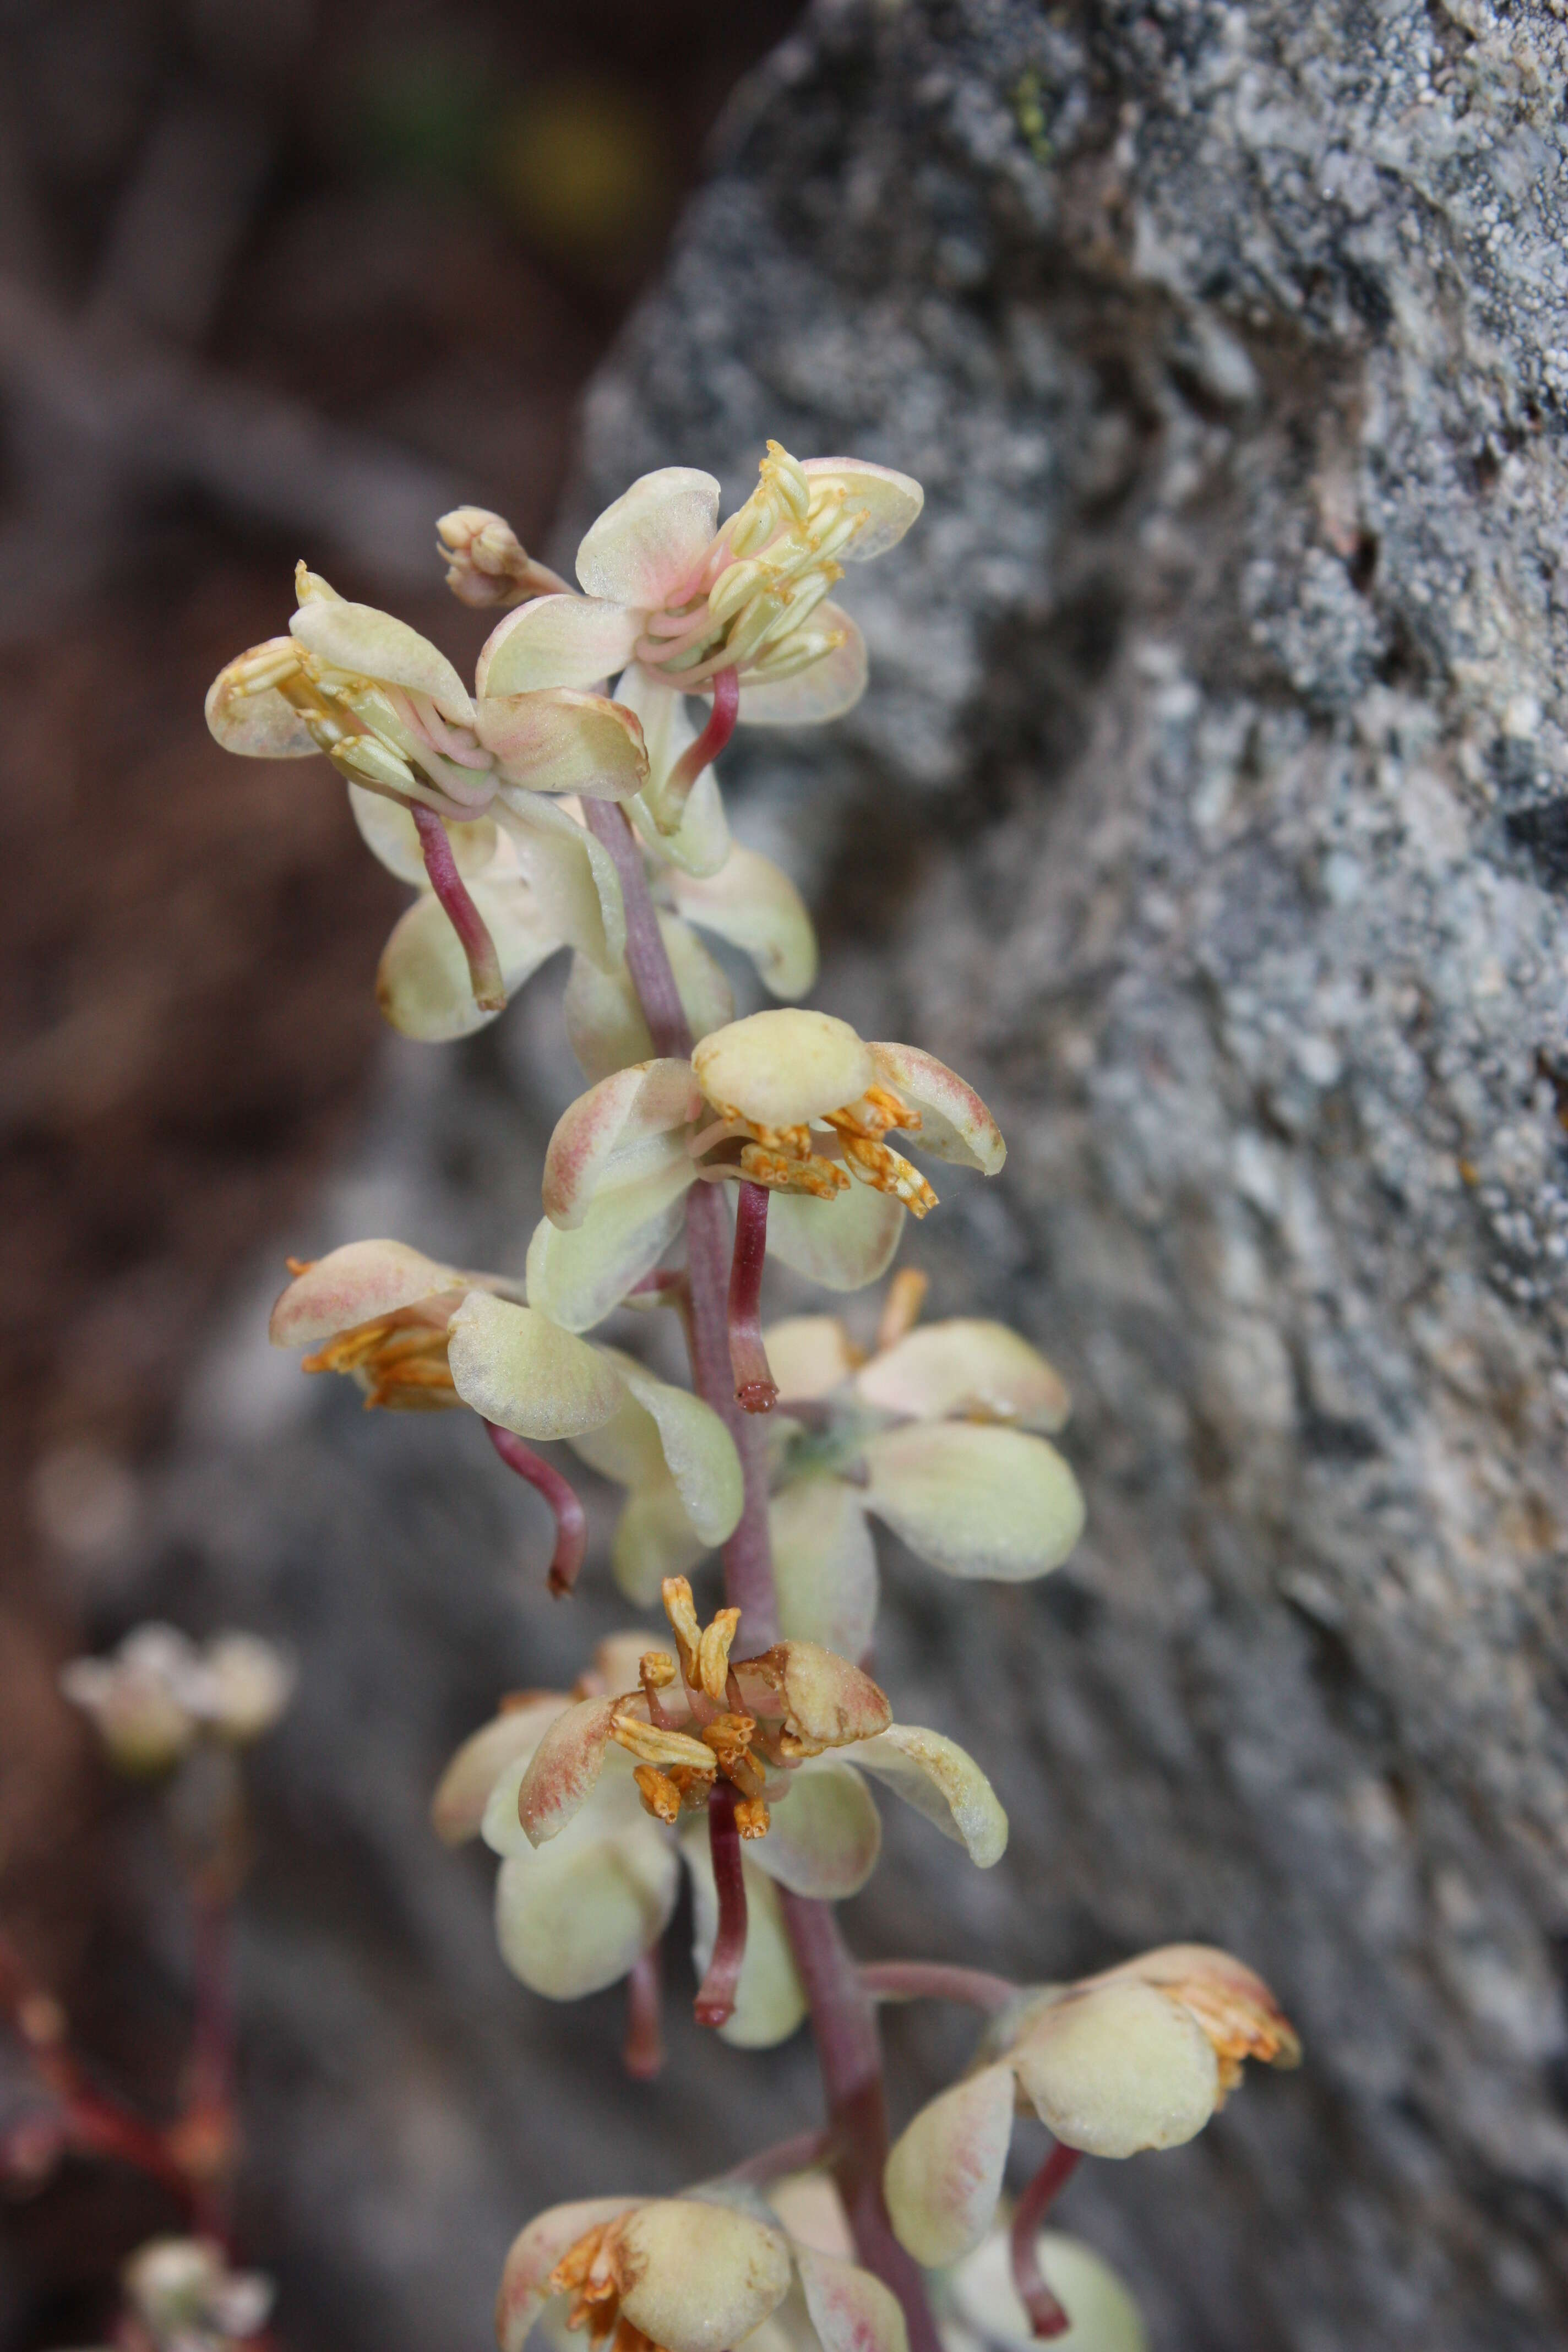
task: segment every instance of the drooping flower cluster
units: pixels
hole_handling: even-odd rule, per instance
[[[379,1002],[405,1035],[442,1042],[479,1028],[557,950],[572,952],[564,1019],[587,1086],[555,1121],[535,1225],[518,1271],[469,1272],[390,1239],[355,1241],[292,1269],[270,1335],[391,1410],[468,1408],[555,1515],[551,1590],[569,1591],[586,1549],[584,1508],[562,1472],[531,1449],[560,1442],[626,1491],[610,1563],[628,1601],[664,1604],[669,1638],[626,1632],[602,1644],[574,1689],[515,1695],[453,1757],[433,1801],[437,1832],[454,1845],[479,1833],[497,1854],[496,1930],[507,1966],[534,1992],[566,2000],[627,1980],[638,2072],[657,2064],[658,1951],[689,1875],[700,2020],[746,2048],[778,2043],[828,2000],[827,2041],[854,2053],[820,2161],[838,2173],[863,2265],[799,2241],[737,2175],[674,2198],[556,2207],[525,2228],[509,2256],[497,2314],[502,2352],[519,2352],[536,2318],[616,2352],[907,2352],[903,2256],[945,2267],[942,2315],[952,2352],[1069,2326],[1040,2273],[1043,2212],[1077,2157],[1173,2146],[1203,2127],[1251,2057],[1293,2063],[1296,2040],[1262,1980],[1223,1953],[1173,1946],[1074,1985],[1022,1990],[967,1971],[909,1963],[901,1992],[952,1990],[997,2012],[974,2070],[918,2113],[889,2154],[877,2078],[863,2072],[874,1985],[811,1920],[868,1883],[882,1834],[868,1780],[884,1782],[987,1868],[1004,1853],[1007,1820],[981,1767],[944,1733],[900,1723],[868,1666],[879,1591],[873,1522],[925,1564],[954,1578],[1020,1583],[1058,1567],[1082,1533],[1084,1501],[1056,1438],[1071,1402],[1060,1375],[1021,1335],[979,1316],[919,1322],[926,1280],[907,1268],[890,1281],[874,1337],[847,1312],[761,1322],[764,1268],[847,1295],[888,1272],[907,1226],[939,1205],[928,1161],[994,1177],[1006,1157],[997,1122],[967,1080],[917,1045],[864,1039],[843,1019],[804,1006],[818,961],[810,918],[786,875],[731,837],[714,765],[736,724],[816,724],[849,709],[867,685],[865,641],[831,596],[847,565],[895,547],[923,504],[907,476],[851,458],[797,461],[771,442],[754,491],[723,521],[712,477],[674,467],[639,479],[585,533],[573,587],[530,557],[500,517],[464,507],[437,525],[449,585],[465,604],[502,609],[468,688],[435,646],[300,566],[290,630],[227,667],[207,699],[214,735],[238,753],[331,760],[370,849],[416,893],[382,955]],[[1119,2284],[1087,2251],[1052,2238],[1083,2324],[1062,2341],[1137,2352],[1142,2326]],[[626,1306],[679,1313],[694,1370],[689,1391],[593,1333]],[[1030,2104],[1058,2143],[1002,2240],[995,2226],[1016,2106]],[[731,979],[699,931],[748,956],[778,1006],[738,1017]],[[702,1622],[688,1578],[722,1546],[731,1601]]]

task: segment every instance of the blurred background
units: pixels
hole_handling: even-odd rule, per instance
[[[294,560],[305,553],[347,593],[393,604],[465,660],[484,633],[440,588],[432,518],[459,499],[500,509],[532,547],[546,541],[571,453],[577,394],[650,274],[731,88],[795,15],[790,0],[5,0],[0,6],[0,656],[6,721],[0,730],[0,1015],[5,1351],[0,1460],[7,1540],[0,1585],[0,1920],[123,2088],[166,2098],[180,2034],[181,1950],[150,1951],[143,1894],[167,1859],[135,1853],[145,1805],[114,1794],[55,1683],[60,1659],[119,1626],[133,1600],[104,1565],[125,1557],[142,1475],[167,1446],[177,1399],[217,1307],[258,1250],[307,1213],[324,1168],[360,1121],[380,1039],[369,976],[403,894],[363,851],[325,773],[224,760],[205,732],[201,696],[220,662],[285,625]],[[73,2163],[35,2199],[0,2206],[0,2339],[8,2347],[86,2341],[106,2324],[114,2262],[170,2215],[128,2173]],[[328,2323],[293,2307],[283,2325],[300,2341]],[[184,1596],[175,1559],[163,1597],[177,1614]]]

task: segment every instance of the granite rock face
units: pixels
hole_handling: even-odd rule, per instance
[[[922,1950],[1047,1978],[1180,1937],[1229,1944],[1270,1976],[1305,2034],[1306,2070],[1250,2085],[1197,2145],[1175,2156],[1085,2168],[1062,2216],[1110,2252],[1144,2296],[1161,2352],[1538,2352],[1568,2324],[1568,740],[1559,561],[1568,377],[1564,10],[1470,0],[1149,0],[1044,11],[1031,0],[821,4],[742,98],[666,276],[590,403],[582,514],[656,463],[713,465],[739,494],[769,433],[803,455],[845,448],[918,474],[929,505],[902,551],[845,587],[872,646],[874,689],[842,727],[737,751],[737,830],[790,861],[823,917],[826,1002],[871,1034],[915,1037],[976,1079],[1011,1140],[993,1185],[958,1176],[907,1254],[931,1272],[934,1309],[1005,1313],[1050,1350],[1072,1382],[1090,1536],[1046,1586],[991,1593],[889,1559],[879,1667],[902,1717],[961,1733],[993,1773],[1015,1821],[1008,1858],[984,1879],[905,1824],[850,1927],[866,1951]],[[660,2111],[611,2084],[612,2003],[557,2014],[509,1993],[488,1942],[482,1884],[422,1843],[422,1779],[503,1685],[572,1672],[561,1613],[500,1591],[494,1568],[540,1528],[445,1424],[398,1429],[224,1390],[216,1371],[151,1589],[286,1625],[317,1664],[270,1773],[268,1818],[304,1858],[262,1885],[251,1953],[263,2011],[265,2219],[340,2337],[399,2347],[473,2331],[506,2230],[549,2196],[675,2179],[812,2116],[805,2053],[756,2062],[680,2037]],[[377,1139],[316,1240],[390,1229],[450,1257],[516,1250],[543,1133],[573,1082],[542,996],[444,1071],[405,1053]],[[900,2103],[963,2047],[952,2020],[921,2016],[895,2034]],[[310,1900],[341,1889],[338,1954]]]

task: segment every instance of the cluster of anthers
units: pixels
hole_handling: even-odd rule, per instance
[[[561,1441],[626,1492],[610,1564],[629,1601],[663,1601],[673,1645],[616,1634],[573,1690],[516,1694],[452,1758],[432,1808],[442,1838],[482,1837],[497,1854],[496,1930],[506,1963],[535,1992],[567,2000],[626,1981],[634,2072],[659,2064],[659,1950],[689,1874],[700,2020],[744,2048],[775,2045],[814,2015],[828,2105],[827,2133],[679,2198],[557,2207],[528,2225],[509,2257],[497,2318],[505,2352],[542,2316],[622,2352],[907,2352],[936,2344],[915,2263],[934,2268],[952,2346],[1060,2335],[1068,2320],[1041,2273],[1043,2214],[1079,2153],[1113,2158],[1190,2137],[1218,2107],[1247,2055],[1289,2063],[1297,2045],[1266,1986],[1226,1954],[1173,1947],[1075,1985],[1028,1989],[926,1962],[856,1969],[826,1908],[867,1884],[881,1845],[876,1782],[990,1868],[1005,1850],[1007,1820],[980,1765],[941,1732],[900,1723],[866,1667],[879,1600],[873,1520],[947,1575],[1016,1583],[1058,1567],[1082,1530],[1082,1496],[1056,1445],[1070,1401],[1056,1370],[1019,1335],[980,1317],[919,1323],[924,1277],[905,1271],[889,1286],[874,1343],[830,1314],[761,1323],[764,1265],[841,1295],[876,1282],[938,1195],[910,1151],[992,1177],[1006,1157],[999,1127],[973,1087],[932,1055],[802,1006],[818,961],[810,918],[787,875],[731,836],[713,764],[737,725],[816,725],[849,710],[867,685],[865,640],[831,593],[847,570],[898,545],[924,500],[910,477],[858,458],[796,459],[771,442],[753,491],[721,521],[718,481],[681,466],[644,476],[598,518],[577,547],[575,587],[530,556],[500,516],[464,507],[437,525],[449,585],[464,604],[500,612],[468,687],[435,645],[300,565],[289,631],[228,665],[207,698],[213,733],[243,755],[331,759],[369,847],[416,893],[384,951],[377,994],[396,1028],[435,1043],[478,1028],[554,952],[571,952],[565,1025],[586,1085],[556,1120],[522,1273],[471,1272],[387,1239],[353,1241],[291,1266],[271,1335],[394,1409],[467,1408],[555,1515],[551,1590],[570,1591],[587,1546],[583,1504],[535,1444]],[[917,1995],[973,2000],[994,2020],[973,2069],[919,2113],[889,2151],[871,2003]],[[1053,2237],[1047,2253],[1100,2352],[1139,2352],[1142,2324],[1097,2257]],[[693,1366],[689,1391],[592,1334],[621,1307],[676,1308]],[[1058,2143],[1005,2229],[996,2216],[1018,2103],[1031,2104]],[[838,2183],[834,2249],[783,2225],[787,2157]],[[748,958],[775,1005],[738,1016],[733,982],[698,932]],[[722,1547],[726,1603],[702,1622],[688,1576]]]

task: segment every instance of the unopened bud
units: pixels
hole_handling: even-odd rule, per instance
[[[474,608],[512,604],[542,594],[566,591],[569,583],[530,557],[509,523],[498,514],[474,507],[463,507],[438,519],[438,553],[447,561],[447,583],[459,601]]]

